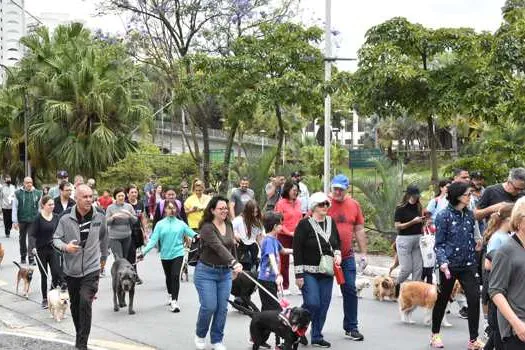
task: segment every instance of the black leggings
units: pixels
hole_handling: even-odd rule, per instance
[[[423,267],[422,276],[422,280],[429,284],[433,284],[433,274],[434,268],[432,267],[428,267],[430,268]]]
[[[262,289],[259,289],[259,294],[261,302],[261,311],[272,310],[281,310],[279,303],[278,303]],[[267,281],[259,279],[258,282],[270,292],[271,292],[274,297],[277,297],[277,284],[272,281]]]
[[[40,272],[41,278],[41,291],[43,299],[47,299],[47,281],[48,279],[46,275],[48,272],[48,265],[51,273],[52,282],[51,289],[60,286],[61,282],[61,277],[58,256],[57,254],[51,245],[47,245],[37,249],[37,253],[41,263],[37,263]]]
[[[497,316],[497,308],[495,304],[489,298],[488,303],[488,316],[489,334],[489,338],[484,348],[486,350],[502,350],[504,349],[499,330],[499,326]]]
[[[183,260],[183,256],[168,260],[161,260],[165,275],[167,289],[173,300],[178,300],[180,284],[180,274],[182,266]]]
[[[451,279],[446,279],[444,273],[440,271],[440,283],[438,297],[432,313],[432,333],[435,334],[440,332],[441,323],[444,316],[446,307],[451,295],[455,281],[458,279],[466,295],[468,308],[468,323],[470,340],[474,340],[478,338],[478,334],[480,311],[480,300],[479,283],[476,277],[476,268],[463,268],[461,269],[451,269]]]
[[[525,349],[525,342],[522,342],[517,336],[513,336],[509,338],[506,338],[504,342],[503,343],[503,349],[506,350],[521,350]]]

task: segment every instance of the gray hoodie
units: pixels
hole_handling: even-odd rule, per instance
[[[65,252],[66,245],[73,240],[77,240],[77,244],[81,241],[79,225],[76,213],[76,205],[71,208],[66,210],[61,217],[55,230],[53,243],[55,247],[64,253],[64,272],[67,276],[74,277],[81,277],[94,272],[100,269],[100,256],[108,256],[108,240],[105,215],[94,208],[90,228],[86,242],[85,247],[73,254]]]

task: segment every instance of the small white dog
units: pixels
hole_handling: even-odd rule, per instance
[[[357,292],[357,296],[358,298],[362,298],[361,293],[365,288],[369,288],[371,285],[370,280],[366,278],[356,278],[356,282],[355,283]]]
[[[65,313],[68,307],[70,298],[67,289],[63,290],[59,288],[55,288],[48,292],[48,307],[52,317],[58,322],[65,318]]]

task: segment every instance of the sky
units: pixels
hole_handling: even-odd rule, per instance
[[[332,29],[340,32],[334,43],[333,57],[356,58],[358,50],[363,43],[365,34],[368,29],[393,17],[399,16],[406,17],[409,21],[420,23],[430,28],[447,27],[471,27],[479,31],[485,30],[493,32],[498,28],[501,22],[501,8],[506,0],[352,0],[332,0]],[[95,17],[97,0],[25,0],[26,10],[36,17],[50,17],[49,14],[61,14],[71,20],[81,20],[91,28],[100,28],[106,31],[124,33],[125,19],[117,16]],[[312,24],[323,25],[325,17],[325,0],[301,0],[299,19],[306,24]],[[337,64],[342,69],[353,70],[356,63],[347,62]]]

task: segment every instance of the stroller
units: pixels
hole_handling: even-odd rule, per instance
[[[255,312],[259,312],[260,311],[256,305],[251,301],[251,297],[257,288],[254,282],[248,278],[245,274],[239,274],[237,278],[232,281],[232,286],[231,293],[235,299],[227,301],[236,309],[246,315],[251,315]],[[259,257],[259,248],[257,244],[254,244],[250,246],[243,244],[241,240],[237,249],[237,259],[243,266],[243,271],[251,277],[256,280],[258,276]]]

